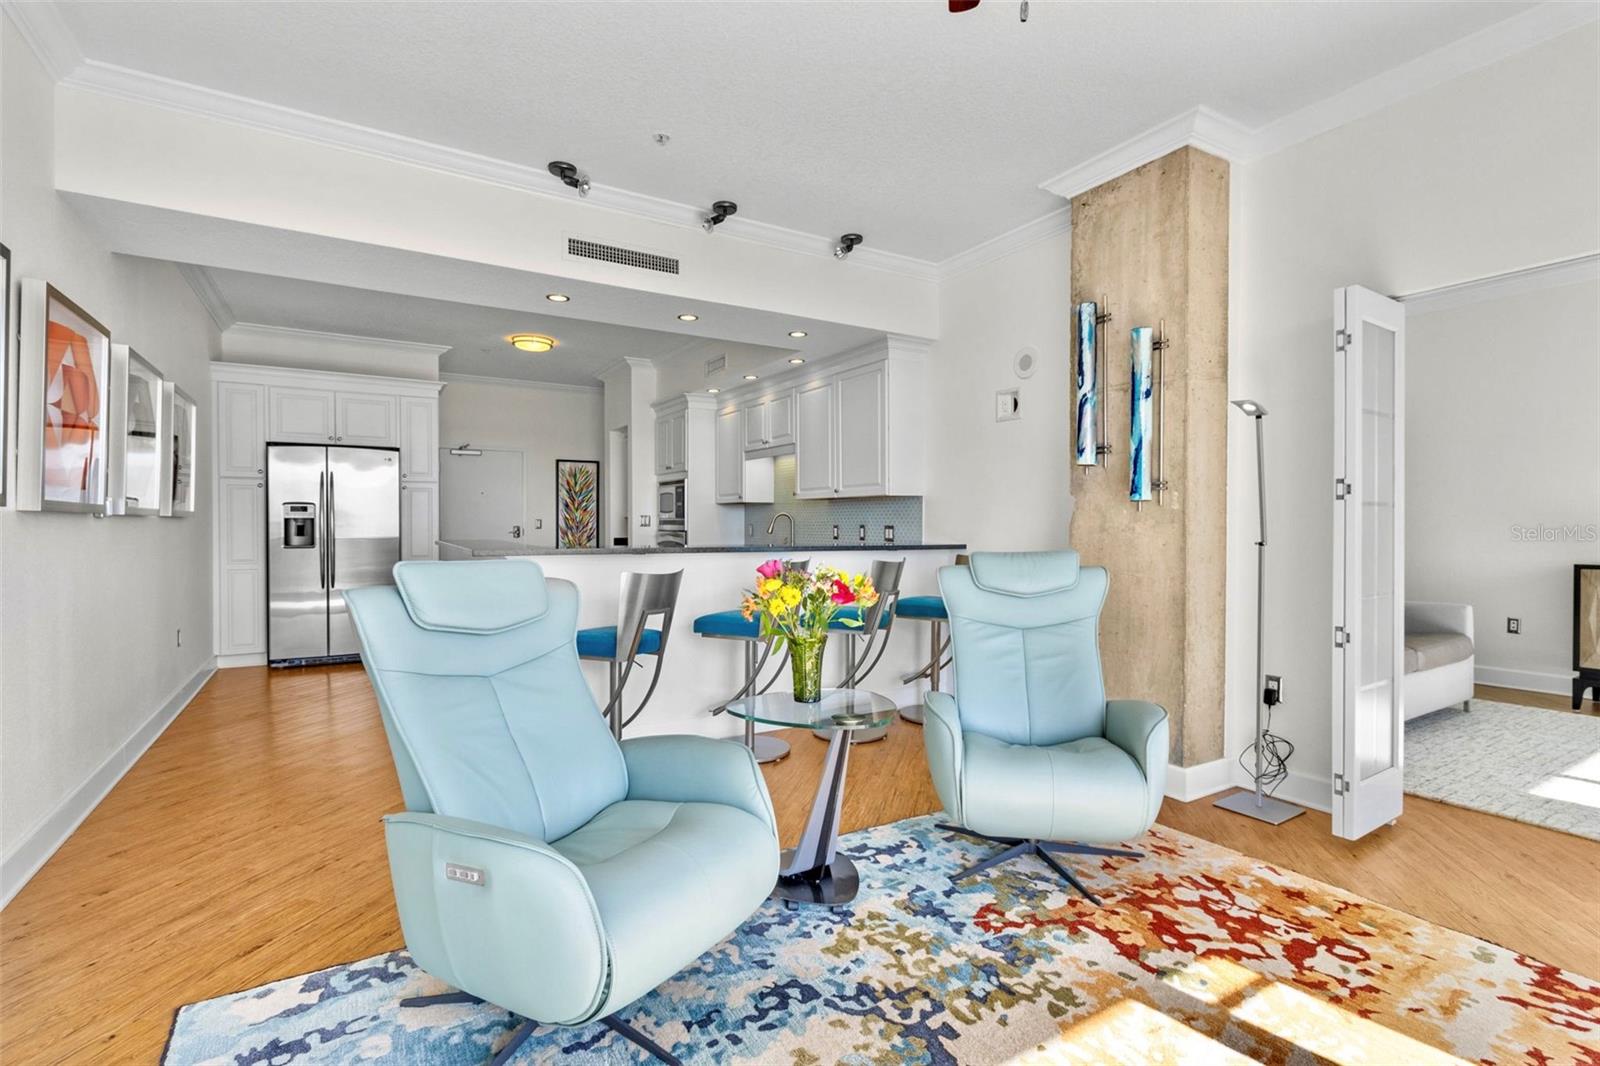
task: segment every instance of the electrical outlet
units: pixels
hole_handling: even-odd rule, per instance
[[[753,532],[754,526],[750,523],[746,523],[746,536],[749,537],[754,535]]]
[[[534,529],[539,530],[543,528],[542,518],[534,518]]]
[[[1274,675],[1266,675],[1263,696],[1264,703],[1268,706],[1274,706],[1282,701],[1282,680],[1280,676]]]
[[[995,421],[1005,421],[1021,419],[1019,389],[998,390],[995,394],[996,410]]]
[[[883,539],[886,544],[893,544],[895,537],[895,532],[893,524],[883,526]]]
[[[860,543],[865,544],[867,537],[867,530],[865,525],[861,524],[858,528],[858,539]]]
[[[836,543],[840,537],[840,528],[838,524],[834,524],[832,527],[832,538]]]
[[[1507,632],[1510,634],[1520,634],[1520,618],[1508,617],[1506,625]]]

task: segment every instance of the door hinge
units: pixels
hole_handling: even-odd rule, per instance
[[[1345,351],[1349,346],[1352,340],[1351,334],[1347,331],[1339,328],[1336,332],[1336,351]]]
[[[1333,790],[1333,794],[1337,796],[1349,793],[1349,783],[1341,772],[1334,775]]]
[[[1346,479],[1340,478],[1335,478],[1335,500],[1340,501],[1344,500],[1350,495],[1351,489],[1350,483]]]
[[[1334,626],[1334,646],[1337,648],[1342,648],[1348,645],[1351,640],[1351,634],[1342,626]]]

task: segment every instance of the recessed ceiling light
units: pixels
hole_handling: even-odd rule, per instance
[[[805,363],[805,359],[800,357],[793,357],[787,361],[792,365],[801,365]]]
[[[691,313],[684,313],[677,316],[680,321],[691,322],[698,320],[699,315]]]
[[[803,330],[791,330],[788,335],[789,337],[797,339],[804,338],[807,336],[807,332]]]
[[[521,351],[533,353],[543,353],[551,350],[558,344],[554,339],[547,336],[536,334],[517,334],[509,337],[508,340],[511,345]]]
[[[560,303],[568,302],[570,298],[568,295],[561,293],[548,293],[545,298],[549,301]]]
[[[722,390],[718,387],[711,387],[706,390],[710,394],[719,394]]]
[[[758,375],[754,374],[747,374],[743,376],[744,380],[749,381],[753,381],[758,380]]]

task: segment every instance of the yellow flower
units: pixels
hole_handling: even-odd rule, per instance
[[[767,603],[766,608],[772,615],[776,616],[784,614],[789,610],[790,606],[782,596],[774,598]]]
[[[777,578],[770,578],[761,582],[759,589],[763,596],[770,596],[784,588],[784,584],[782,580]]]
[[[783,587],[779,594],[779,598],[786,608],[793,607],[799,604],[803,598],[801,592],[797,589],[793,587]]]

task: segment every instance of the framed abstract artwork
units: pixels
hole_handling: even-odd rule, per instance
[[[597,548],[600,540],[599,519],[600,465],[598,461],[557,459],[556,467],[556,547],[561,548]]]
[[[0,447],[7,439],[7,419],[10,406],[7,390],[10,379],[10,355],[15,325],[11,310],[12,302],[10,264],[10,251],[4,244],[0,244],[0,296]],[[5,460],[5,456],[0,453],[0,506],[4,506],[7,496],[7,472],[9,464]]]
[[[1098,305],[1094,302],[1081,302],[1076,306],[1077,329],[1076,378],[1076,427],[1074,462],[1080,466],[1095,466],[1100,462],[1097,423],[1098,386],[1097,373],[1097,327]]]
[[[1135,327],[1130,334],[1131,375],[1130,384],[1131,410],[1130,447],[1130,501],[1145,502],[1153,499],[1150,459],[1152,436],[1153,380],[1153,353],[1154,331],[1151,327]]]
[[[196,504],[195,465],[197,441],[197,408],[193,399],[173,383],[164,383],[163,435],[166,445],[161,452],[162,465],[161,516],[182,517],[194,514]]]
[[[126,345],[112,344],[111,383],[112,420],[110,437],[108,486],[106,512],[112,515],[156,515],[161,512],[164,399],[164,378],[155,367]]]
[[[111,340],[108,329],[45,281],[25,278],[21,284],[16,506],[20,509],[104,513],[108,470],[109,369]]]

